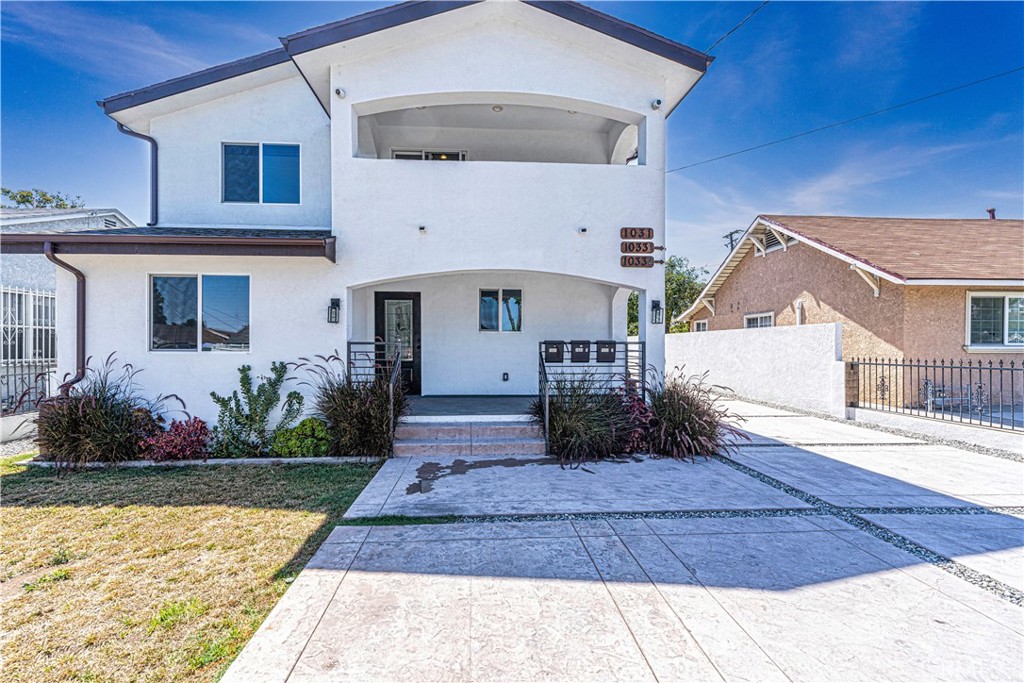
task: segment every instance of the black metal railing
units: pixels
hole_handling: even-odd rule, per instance
[[[395,358],[401,359],[401,345],[396,343],[387,343],[376,339],[376,341],[351,341],[347,343],[347,378],[350,383],[372,382],[379,377],[387,378],[392,374],[393,366],[400,363],[394,363]]]
[[[394,438],[396,427],[395,402],[395,394],[402,381],[401,365],[402,349],[401,344],[396,344],[391,357],[389,361],[391,365],[388,381],[389,409],[389,437],[390,441],[389,456],[394,455]]]
[[[549,440],[549,432],[550,422],[549,418],[550,398],[550,384],[546,368],[543,351],[539,355],[539,368],[538,372],[539,386],[538,391],[543,417],[543,429],[545,441],[545,455],[550,455]]]
[[[582,351],[581,341],[547,341],[539,343],[540,364],[545,382],[550,385],[560,379],[589,377],[596,386],[603,387],[610,391],[624,388],[637,392],[646,400],[646,344],[641,341],[586,341],[587,349]],[[552,344],[562,344],[561,361],[556,361],[550,353]]]
[[[1013,430],[1024,430],[1024,365],[1010,361],[890,359],[886,358],[855,358],[847,362],[847,404],[852,407],[878,410]]]
[[[49,396],[54,388],[55,363],[51,361],[0,361],[0,412],[3,416],[22,414],[34,411],[41,400]]]

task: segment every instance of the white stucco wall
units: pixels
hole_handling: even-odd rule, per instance
[[[497,271],[485,273],[471,273],[405,280],[359,289],[353,295],[353,334],[360,339],[372,339],[374,327],[374,291],[397,292],[416,291],[421,293],[422,394],[427,395],[466,394],[536,394],[539,344],[544,339],[624,339],[625,328],[615,329],[613,297],[617,289],[604,284],[537,273]],[[523,307],[522,331],[516,332],[479,332],[479,290],[496,288],[522,289]],[[508,382],[501,379],[504,372],[509,374]]]
[[[826,324],[674,334],[666,335],[666,368],[684,366],[686,375],[707,372],[709,382],[729,389],[739,396],[845,417],[844,365],[842,361],[841,326],[838,322]]]
[[[285,80],[156,118],[150,124],[151,134],[159,143],[160,226],[329,227],[331,207],[330,122],[300,76],[296,75]],[[222,203],[222,146],[224,142],[247,143],[287,143],[300,145],[300,205]]]
[[[67,260],[83,271],[87,279],[87,321],[86,350],[96,367],[113,351],[121,364],[128,362],[143,370],[138,379],[145,395],[174,393],[182,397],[190,413],[213,422],[217,409],[209,397],[209,391],[229,392],[237,386],[237,368],[243,364],[253,365],[255,375],[268,373],[272,361],[293,361],[301,357],[345,348],[345,327],[325,322],[331,276],[337,271],[326,259],[306,258],[176,257],[159,256],[67,256]],[[250,275],[250,303],[251,349],[249,353],[221,352],[149,351],[149,274],[217,274]],[[74,371],[75,279],[66,272],[58,269],[58,378]]]

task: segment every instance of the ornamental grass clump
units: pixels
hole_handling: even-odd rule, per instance
[[[648,435],[650,451],[655,456],[694,460],[696,456],[727,455],[735,449],[735,440],[739,438],[750,440],[748,436],[734,425],[732,421],[742,421],[742,417],[730,415],[727,409],[719,404],[717,395],[712,391],[715,387],[707,383],[707,373],[685,376],[681,368],[676,368],[672,374],[663,376],[649,372],[648,398],[651,414]]]
[[[559,377],[553,380],[549,388],[547,436],[549,452],[559,458],[563,465],[578,466],[585,462],[618,456],[627,452],[637,444],[635,430],[638,425],[621,392],[607,390],[603,383],[589,373],[573,377]],[[544,427],[544,399],[540,397],[531,404],[530,414]]]
[[[304,358],[294,367],[303,369],[308,377],[301,383],[310,388],[313,395],[314,415],[325,422],[331,439],[329,455],[387,458],[393,453],[394,429],[400,418],[408,411],[408,398],[400,381],[390,390],[388,374],[380,367],[371,381],[349,382],[345,360],[336,352],[330,355],[318,355],[311,359]]]
[[[167,403],[173,401],[183,405],[177,396],[169,395],[148,399],[141,394],[136,379],[140,370],[129,364],[118,365],[115,355],[111,354],[99,368],[87,367],[83,380],[69,388],[67,393],[40,401],[35,422],[37,430],[36,442],[43,458],[54,461],[59,468],[77,468],[93,462],[121,462],[140,458],[146,440],[162,433],[163,413]]]
[[[213,431],[211,454],[215,457],[232,458],[259,457],[267,454],[278,431],[287,428],[301,415],[304,402],[303,396],[297,391],[291,391],[285,396],[282,404],[281,389],[287,378],[288,366],[282,362],[272,362],[270,376],[259,376],[259,382],[254,386],[251,366],[245,364],[239,368],[239,388],[226,397],[211,391],[211,397],[219,409],[218,422]],[[276,423],[271,424],[272,418],[281,404]]]

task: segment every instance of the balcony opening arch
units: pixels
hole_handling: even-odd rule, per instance
[[[495,161],[621,165],[644,162],[644,116],[639,113],[599,104],[555,96],[524,93],[431,93],[383,99],[354,105],[355,127],[355,156],[362,158],[447,161]]]

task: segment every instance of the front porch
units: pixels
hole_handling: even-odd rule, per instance
[[[633,288],[561,274],[518,271],[485,270],[422,276],[349,288],[347,302],[349,375],[355,380],[371,378],[394,362],[395,353],[400,353],[401,372],[408,394],[424,398],[413,401],[412,416],[505,415],[523,414],[538,390],[546,366],[548,376],[590,373],[608,382],[636,380],[647,366],[662,366],[664,326],[643,320],[646,306],[641,306],[640,341],[627,341],[627,301]],[[544,346],[553,341],[557,357],[550,357]],[[639,290],[642,300],[652,292]]]

